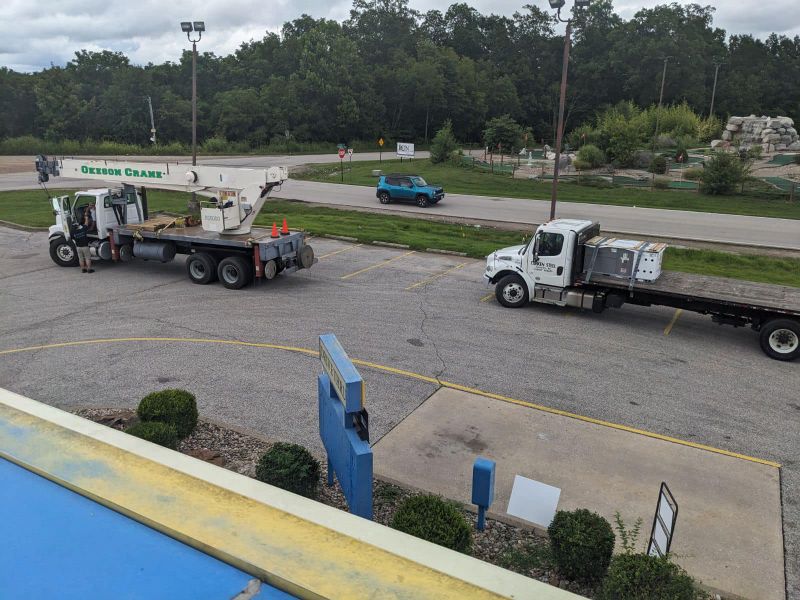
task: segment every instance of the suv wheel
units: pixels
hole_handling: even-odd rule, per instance
[[[384,191],[379,194],[379,200],[381,204],[388,204],[391,202],[391,198],[389,194],[389,193]]]
[[[416,203],[419,207],[423,208],[427,207],[429,203],[428,198],[428,197],[423,194],[419,194],[416,198]]]

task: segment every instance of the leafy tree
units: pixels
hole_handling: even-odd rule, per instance
[[[449,159],[458,148],[458,143],[453,133],[452,127],[452,123],[448,118],[440,130],[436,134],[430,148],[430,159],[432,163],[440,163]]]
[[[700,182],[700,192],[709,195],[723,195],[733,193],[737,185],[744,181],[745,175],[742,161],[737,154],[718,151],[707,161]]]
[[[507,114],[488,120],[483,133],[484,142],[492,149],[500,149],[504,148],[509,151],[514,147],[519,147],[523,132],[521,126]]]

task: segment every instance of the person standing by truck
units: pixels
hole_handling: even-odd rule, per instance
[[[84,214],[82,222],[74,224],[71,229],[71,234],[77,250],[80,265],[82,273],[93,273],[94,271],[91,267],[91,259],[88,234],[92,224],[90,213],[87,209]]]

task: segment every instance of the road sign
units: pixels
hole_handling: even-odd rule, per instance
[[[409,143],[397,142],[397,157],[407,157],[414,158],[414,143]]]
[[[340,159],[343,159],[345,155],[346,151],[346,149],[344,148],[339,148],[338,151],[338,155]]]
[[[650,537],[647,549],[647,555],[652,556],[663,557],[669,553],[676,523],[678,511],[678,505],[665,482],[662,482],[660,487],[659,496]]]
[[[354,151],[353,148],[348,148],[347,151],[350,156],[352,156]]]
[[[385,142],[383,138],[381,137],[380,137],[377,142],[380,147],[383,147]]]

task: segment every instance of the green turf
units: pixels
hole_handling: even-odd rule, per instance
[[[767,164],[783,166],[793,163],[795,160],[795,155],[791,154],[776,154]]]
[[[719,196],[704,196],[692,191],[676,190],[650,190],[650,179],[639,182],[615,176],[614,181],[640,185],[642,189],[619,188],[603,189],[566,182],[559,186],[559,201],[680,210],[800,219],[800,202],[788,202],[789,198],[751,195]],[[351,171],[345,164],[344,184],[375,186],[378,179],[371,175],[372,170],[380,169],[385,173],[414,173],[424,176],[430,183],[441,185],[450,193],[538,199],[550,199],[552,183],[522,179],[513,179],[507,174],[493,174],[480,169],[430,163],[426,158],[401,162],[395,160],[353,162]],[[339,163],[310,166],[308,170],[293,176],[296,178],[335,183],[340,183]]]
[[[762,180],[767,183],[773,185],[783,191],[788,192],[797,187],[798,183],[794,181],[784,178],[780,177],[763,177]]]
[[[315,234],[348,236],[364,243],[379,241],[404,244],[421,251],[431,248],[464,252],[470,257],[481,258],[499,248],[522,243],[532,231],[511,231],[485,227],[440,222],[414,218],[313,206],[300,202],[270,200],[256,220],[257,225],[267,226],[286,218],[290,228]],[[673,270],[800,287],[800,260],[736,254],[704,250],[692,250],[669,248],[666,254],[664,268]],[[0,192],[0,219],[24,225],[43,227],[53,224],[54,220],[49,202],[42,191],[21,191],[17,192]],[[148,191],[148,198],[151,211],[185,212],[189,195],[174,192]],[[59,190],[50,190],[55,196]]]

